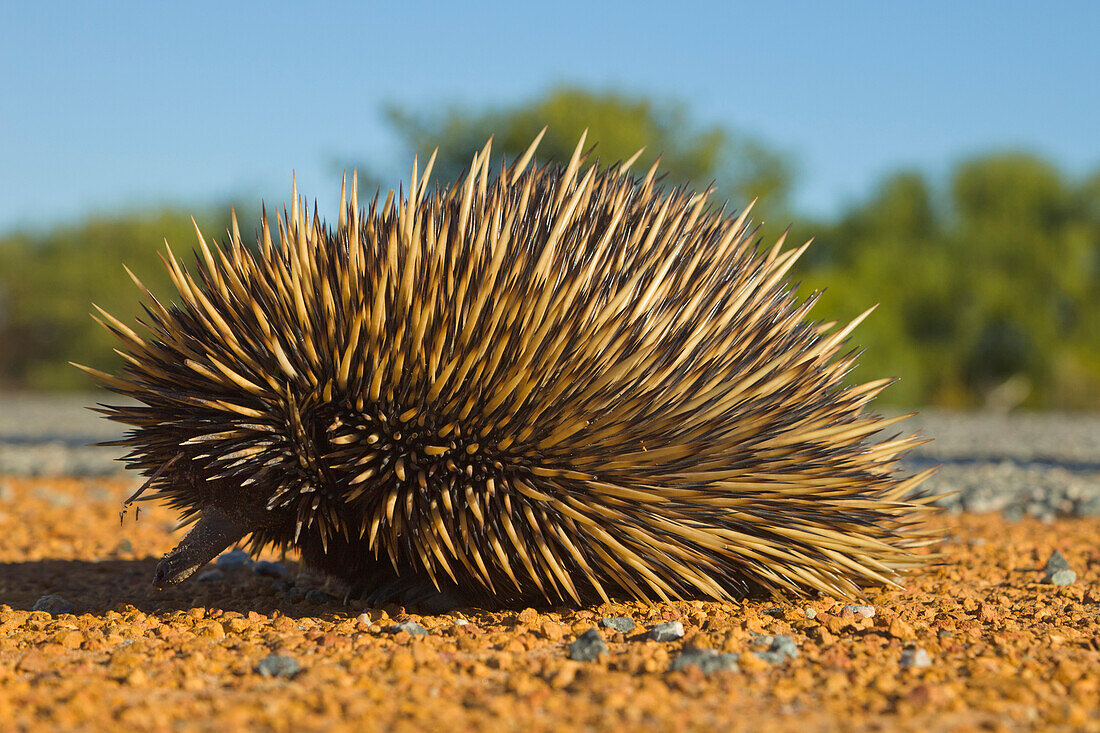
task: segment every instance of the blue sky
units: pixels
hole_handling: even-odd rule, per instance
[[[0,230],[74,220],[90,212],[166,202],[197,206],[234,196],[284,201],[294,169],[302,192],[325,202],[339,194],[335,161],[365,160],[396,181],[410,166],[379,114],[383,103],[394,102],[422,110],[449,104],[506,103],[532,97],[558,81],[682,99],[702,125],[717,123],[754,135],[792,156],[799,172],[793,200],[802,212],[826,216],[865,194],[884,175],[903,166],[943,176],[954,162],[971,153],[1009,147],[1034,150],[1076,175],[1100,169],[1100,4],[1093,2],[641,3],[635,2],[247,3],[195,2],[2,3],[0,14]]]

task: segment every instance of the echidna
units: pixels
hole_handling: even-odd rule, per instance
[[[490,171],[490,140],[460,182],[428,190],[433,157],[419,177],[415,161],[409,191],[359,209],[355,179],[331,230],[297,198],[281,216],[276,246],[264,214],[256,247],[245,247],[235,217],[225,247],[199,239],[193,272],[168,250],[165,261],[180,300],[163,305],[130,273],[147,300],[144,334],[102,311],[102,323],[122,340],[126,365],[120,376],[82,367],[108,388],[140,404],[103,407],[110,418],[127,424],[128,463],[149,477],[146,485],[196,525],[156,569],[157,586],[179,582],[230,545],[250,535],[251,548],[297,548],[304,562],[363,590],[427,582],[478,602],[503,603],[524,599],[579,603],[623,595],[642,600],[820,592],[850,598],[870,584],[892,584],[920,558],[911,550],[930,539],[919,523],[929,500],[916,492],[925,475],[895,477],[897,459],[920,438],[881,435],[892,422],[863,409],[891,380],[845,386],[857,354],[845,346],[851,328],[806,321],[817,294],[801,301],[784,277],[804,250],[758,249],[746,210],[733,217],[683,187],[663,193],[653,168],[640,178],[628,172],[637,157],[609,168],[587,163],[583,135],[568,165],[530,166],[539,138],[519,160]]]

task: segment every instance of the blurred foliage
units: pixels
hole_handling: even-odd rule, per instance
[[[660,171],[666,175],[665,184],[691,183],[700,187],[715,183],[719,197],[741,202],[758,197],[773,209],[781,208],[790,187],[791,171],[787,158],[752,138],[735,135],[721,126],[696,127],[683,104],[611,92],[603,93],[572,87],[559,87],[532,101],[516,106],[482,111],[452,108],[440,113],[422,114],[392,105],[385,114],[404,144],[423,161],[438,147],[435,176],[444,181],[455,181],[471,162],[473,152],[481,149],[492,134],[494,156],[513,159],[525,151],[544,126],[548,130],[538,149],[539,160],[568,161],[584,130],[588,129],[586,148],[596,144],[595,154],[604,166],[629,158],[642,148],[647,148],[633,169],[644,172],[661,155]]]
[[[568,158],[585,126],[603,164],[627,158],[643,145],[648,149],[634,170],[642,171],[661,153],[667,183],[717,184],[718,200],[728,197],[735,208],[758,195],[770,223],[761,230],[765,243],[777,236],[776,221],[796,220],[789,243],[816,238],[794,273],[802,294],[825,290],[814,312],[818,319],[848,321],[876,302],[881,306],[855,331],[852,342],[865,348],[853,378],[901,377],[882,398],[889,403],[965,406],[1100,408],[1100,173],[1074,181],[1043,159],[1020,153],[989,153],[960,162],[944,186],[933,186],[922,174],[905,170],[882,181],[870,196],[829,221],[808,221],[784,212],[792,172],[787,159],[764,144],[718,127],[698,127],[680,104],[560,87],[524,105],[478,112],[457,108],[428,116],[393,107],[386,114],[408,150],[425,156],[438,146],[437,178],[454,181],[491,133],[496,156],[515,157],[546,124],[550,128],[539,150],[539,160]],[[189,217],[176,211],[98,219],[36,235],[19,232],[0,239],[0,388],[63,388],[91,386],[68,359],[110,369],[120,364],[110,337],[87,316],[93,301],[126,321],[139,316],[137,292],[120,266],[126,262],[157,294],[169,294],[168,279],[157,257],[166,237],[177,252],[190,249],[195,241]],[[208,237],[225,231],[227,207],[199,221]],[[243,229],[258,219],[241,214]],[[365,178],[381,179],[367,167]]]
[[[197,242],[190,215],[169,210],[104,218],[94,218],[76,226],[60,228],[43,234],[19,233],[0,239],[0,388],[50,389],[89,388],[93,382],[66,362],[73,361],[101,368],[119,367],[121,360],[112,352],[115,339],[90,318],[94,303],[128,323],[144,315],[139,304],[140,292],[123,269],[124,263],[158,296],[171,300],[171,283],[159,257],[166,239],[178,255],[186,255]],[[229,206],[222,217],[195,215],[206,236],[227,230]]]
[[[885,180],[872,198],[830,224],[817,225],[819,236],[802,270],[810,287],[830,287],[817,311],[831,318],[852,318],[868,302],[882,305],[855,333],[866,348],[856,377],[892,373],[903,377],[890,391],[891,401],[962,406],[972,405],[1098,408],[1100,399],[1100,175],[1074,186],[1052,164],[1022,153],[999,153],[972,158],[955,167],[948,189],[938,196],[918,174],[902,173]]]

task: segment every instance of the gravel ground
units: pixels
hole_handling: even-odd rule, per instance
[[[951,412],[928,410],[903,424],[935,440],[915,450],[905,461],[905,470],[915,471],[939,464],[939,472],[924,485],[933,492],[959,492],[939,502],[950,509],[980,512],[1002,512],[1011,520],[1027,515],[1046,520],[1070,516],[1100,516],[1100,414],[1010,413]],[[86,408],[114,397],[107,392],[82,395],[25,395],[0,393],[0,474],[86,477],[107,476],[124,472],[119,449],[94,446],[90,444],[121,437],[124,429]]]
[[[501,612],[472,608],[437,616],[398,606],[341,601],[336,589],[301,571],[295,558],[226,553],[188,582],[158,593],[149,585],[157,559],[179,539],[172,511],[151,505],[118,521],[121,502],[140,482],[122,473],[111,449],[86,444],[118,437],[117,427],[82,408],[103,397],[0,396],[0,662],[0,730],[374,730],[798,730],[1100,730],[1100,416],[925,413],[911,425],[938,439],[907,458],[910,471],[941,463],[931,489],[960,492],[943,503],[953,509],[932,520],[945,531],[941,561],[911,574],[904,590],[872,589],[860,603],[825,598],[785,601],[635,603]]]
[[[1100,730],[1100,518],[1007,521],[995,514],[942,514],[935,520],[948,533],[941,561],[911,575],[904,590],[872,590],[860,604],[824,598],[785,601],[626,603],[502,612],[472,608],[436,616],[408,608],[340,602],[315,578],[299,574],[294,558],[266,557],[267,566],[228,552],[198,578],[158,593],[149,585],[158,556],[172,546],[173,513],[157,505],[119,524],[118,507],[134,482],[119,477],[85,479],[0,476],[6,496],[0,507],[0,730],[323,731],[508,730],[524,731],[623,730],[957,731]]]

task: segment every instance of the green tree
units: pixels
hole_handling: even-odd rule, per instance
[[[700,189],[716,181],[720,197],[728,197],[734,209],[759,196],[765,208],[776,211],[783,206],[792,175],[787,159],[761,142],[717,126],[698,127],[682,103],[614,92],[604,93],[562,85],[528,102],[486,110],[452,107],[441,113],[416,111],[392,105],[387,111],[388,120],[409,150],[420,154],[422,159],[439,147],[435,171],[441,181],[455,180],[468,165],[473,154],[492,134],[494,151],[511,159],[521,154],[545,125],[548,129],[539,149],[540,160],[568,161],[584,129],[589,129],[588,142],[597,144],[596,153],[604,164],[626,159],[645,146],[646,152],[635,167],[648,166],[661,154],[661,169],[673,184],[690,182]]]
[[[0,368],[0,387],[40,389],[91,387],[91,381],[67,363],[71,360],[102,368],[116,368],[122,362],[113,352],[114,338],[89,317],[94,302],[128,323],[144,315],[139,306],[140,293],[123,269],[125,263],[154,293],[171,299],[170,281],[159,257],[166,238],[178,255],[186,256],[195,245],[195,232],[189,216],[177,211],[164,211],[90,219],[76,226],[59,228],[41,235],[19,234],[0,239]],[[203,215],[199,220],[207,237],[227,229],[227,216]]]
[[[963,340],[968,346],[963,375],[972,388],[981,392],[1017,374],[1029,380],[1040,400],[1052,378],[1056,362],[1066,357],[1073,331],[1087,306],[1089,240],[1080,233],[1080,219],[1071,190],[1055,167],[1033,155],[1003,154],[974,159],[960,166],[953,179],[952,192],[956,221],[952,235],[954,255],[969,283],[958,306]]]

